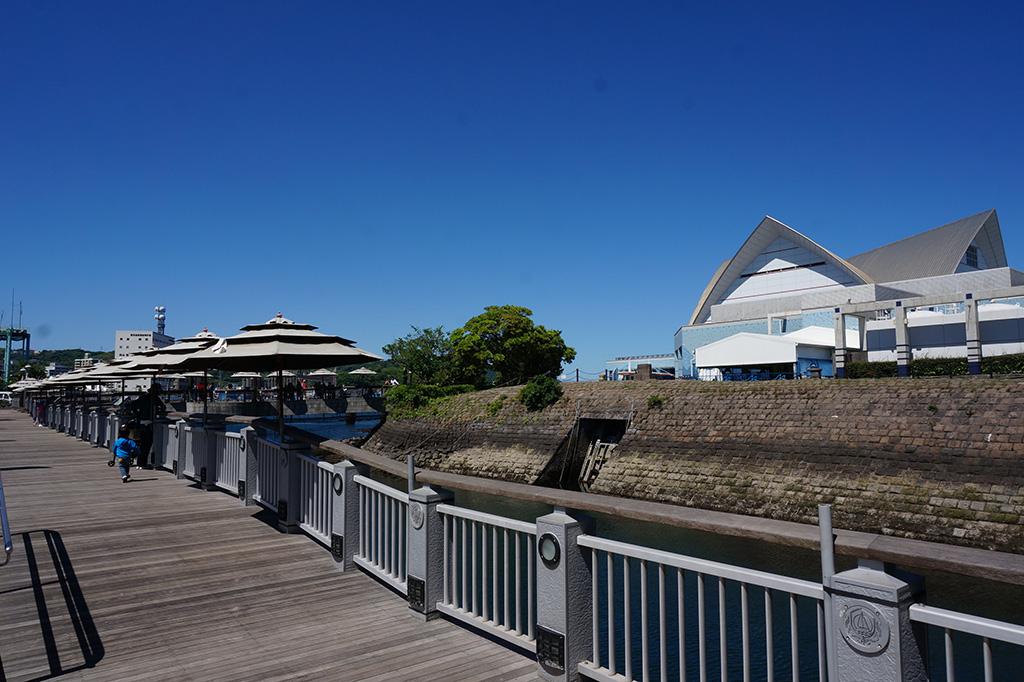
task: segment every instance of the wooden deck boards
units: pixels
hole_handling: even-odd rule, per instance
[[[280,535],[266,514],[221,492],[206,492],[165,472],[134,471],[138,480],[125,486],[106,464],[107,451],[36,425],[24,414],[0,410],[0,464],[16,546],[10,564],[0,568],[0,680],[20,681],[45,679],[124,680],[535,680],[536,664],[527,657],[442,619],[424,623],[409,613],[405,601],[359,571],[339,573],[329,553],[304,535]]]

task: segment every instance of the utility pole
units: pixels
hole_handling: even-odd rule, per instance
[[[576,372],[576,381],[578,384],[579,380],[579,370],[577,367]]]

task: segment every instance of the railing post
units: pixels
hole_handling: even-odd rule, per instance
[[[278,445],[280,452],[278,488],[278,529],[284,533],[296,533],[300,531],[298,515],[300,491],[300,468],[297,456],[298,452],[307,448],[303,444],[288,443]]]
[[[199,433],[201,437],[197,438],[197,431],[193,430],[193,444],[198,443],[201,449],[195,458],[195,467],[200,480],[201,487],[206,491],[216,490],[216,458],[215,449],[217,445],[217,430],[204,424]]]
[[[423,486],[409,492],[407,599],[410,609],[428,621],[440,614],[436,609],[437,602],[443,598],[444,586],[444,554],[445,548],[444,521],[437,509],[437,504],[448,503],[454,498],[448,490]]]
[[[244,506],[251,506],[255,504],[254,495],[254,484],[257,478],[258,464],[256,456],[256,447],[257,431],[250,426],[246,426],[241,432],[240,447],[242,451],[239,466],[238,495]]]
[[[177,479],[185,479],[183,462],[185,451],[184,451],[186,443],[185,429],[188,425],[185,420],[180,420],[174,425],[177,429],[177,447],[173,457],[172,469]]]
[[[359,491],[354,479],[356,475],[367,473],[366,466],[354,464],[347,459],[334,465],[334,474],[332,478],[332,493],[335,497],[332,509],[332,531],[331,546],[332,554],[340,570],[349,570],[355,566],[354,557],[358,553],[360,540],[359,529]]]
[[[829,652],[831,667],[835,672],[834,682],[860,682],[867,680],[882,682],[926,682],[928,678],[926,666],[926,630],[921,624],[911,622],[909,608],[923,592],[923,580],[918,576],[888,573],[881,562],[861,560],[858,567],[832,576],[825,587],[830,595],[835,635]]]
[[[536,522],[536,544],[538,556],[527,558],[536,564],[537,615],[535,632],[537,657],[542,679],[553,681],[579,680],[578,665],[592,657],[592,632],[591,559],[589,552],[577,544],[577,537],[592,530],[592,520],[584,515],[570,516],[562,508],[555,508],[553,513],[538,518]]]

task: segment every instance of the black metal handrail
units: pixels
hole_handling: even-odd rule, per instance
[[[2,530],[2,535],[4,556],[2,561],[0,561],[0,566],[5,565],[9,560],[13,547],[12,540],[7,512],[3,486],[2,477],[0,477],[0,530]]]

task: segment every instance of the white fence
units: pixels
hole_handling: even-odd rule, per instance
[[[752,680],[752,648],[759,645],[764,653],[764,666],[757,679],[776,680],[776,595],[788,604],[789,674],[794,681],[801,679],[798,621],[798,599],[810,599],[815,615],[818,680],[825,680],[824,591],[820,584],[585,535],[578,537],[578,544],[591,550],[592,568],[592,660],[579,666],[580,673],[599,680],[680,679],[695,671],[688,670],[687,639],[693,636],[693,625],[687,625],[687,611],[696,618],[696,677],[706,680],[710,666],[714,666],[708,644],[716,635],[709,631],[707,609],[717,587],[717,609],[711,608],[717,628],[718,680],[729,680],[729,619],[739,619],[740,654],[743,680]],[[755,590],[763,600],[763,642],[751,642],[751,593]],[[739,592],[739,613],[727,608],[727,584],[737,583]],[[687,601],[695,591],[696,609],[687,609]],[[692,573],[692,589],[687,588],[685,576]],[[712,579],[712,595],[708,596],[708,579]],[[635,627],[640,627],[638,650]]]
[[[186,426],[183,428],[184,434],[184,442],[181,457],[179,461],[179,469],[184,476],[195,479],[198,475],[196,469],[195,444],[194,433],[191,426]]]
[[[285,453],[278,446],[257,437],[255,455],[257,466],[255,485],[252,487],[254,500],[266,508],[276,512],[279,499],[279,469],[285,466]]]
[[[223,489],[236,494],[238,493],[238,483],[242,467],[241,460],[243,455],[242,435],[238,433],[217,431],[209,433],[209,446],[213,448],[209,459],[212,470],[207,472],[209,482]]]
[[[955,682],[957,667],[953,639],[954,633],[961,633],[974,639],[977,647],[974,652],[981,657],[980,667],[973,660],[967,664],[975,663],[974,669],[980,668],[985,682],[994,682],[998,679],[1010,679],[995,676],[992,646],[993,641],[1006,643],[1018,647],[1024,647],[1024,626],[1016,625],[919,604],[914,604],[909,607],[910,619],[942,630],[942,636],[944,665],[943,669],[945,682]],[[932,669],[932,680],[940,679],[936,671]],[[1020,654],[1022,650],[1018,649],[1015,653]],[[960,669],[967,667],[961,664]]]
[[[530,648],[534,641],[534,616],[536,604],[535,560],[536,525],[441,503],[437,508],[444,521],[444,583],[443,600],[436,605],[442,612],[488,631],[520,647]]]
[[[331,541],[333,505],[335,497],[333,487],[335,474],[331,464],[305,454],[296,454],[296,460],[299,467],[299,505],[297,509],[300,527],[317,540],[330,547]]]
[[[359,489],[360,544],[358,554],[353,558],[356,563],[403,594],[406,593],[407,572],[408,495],[386,485],[362,476],[353,477]]]

